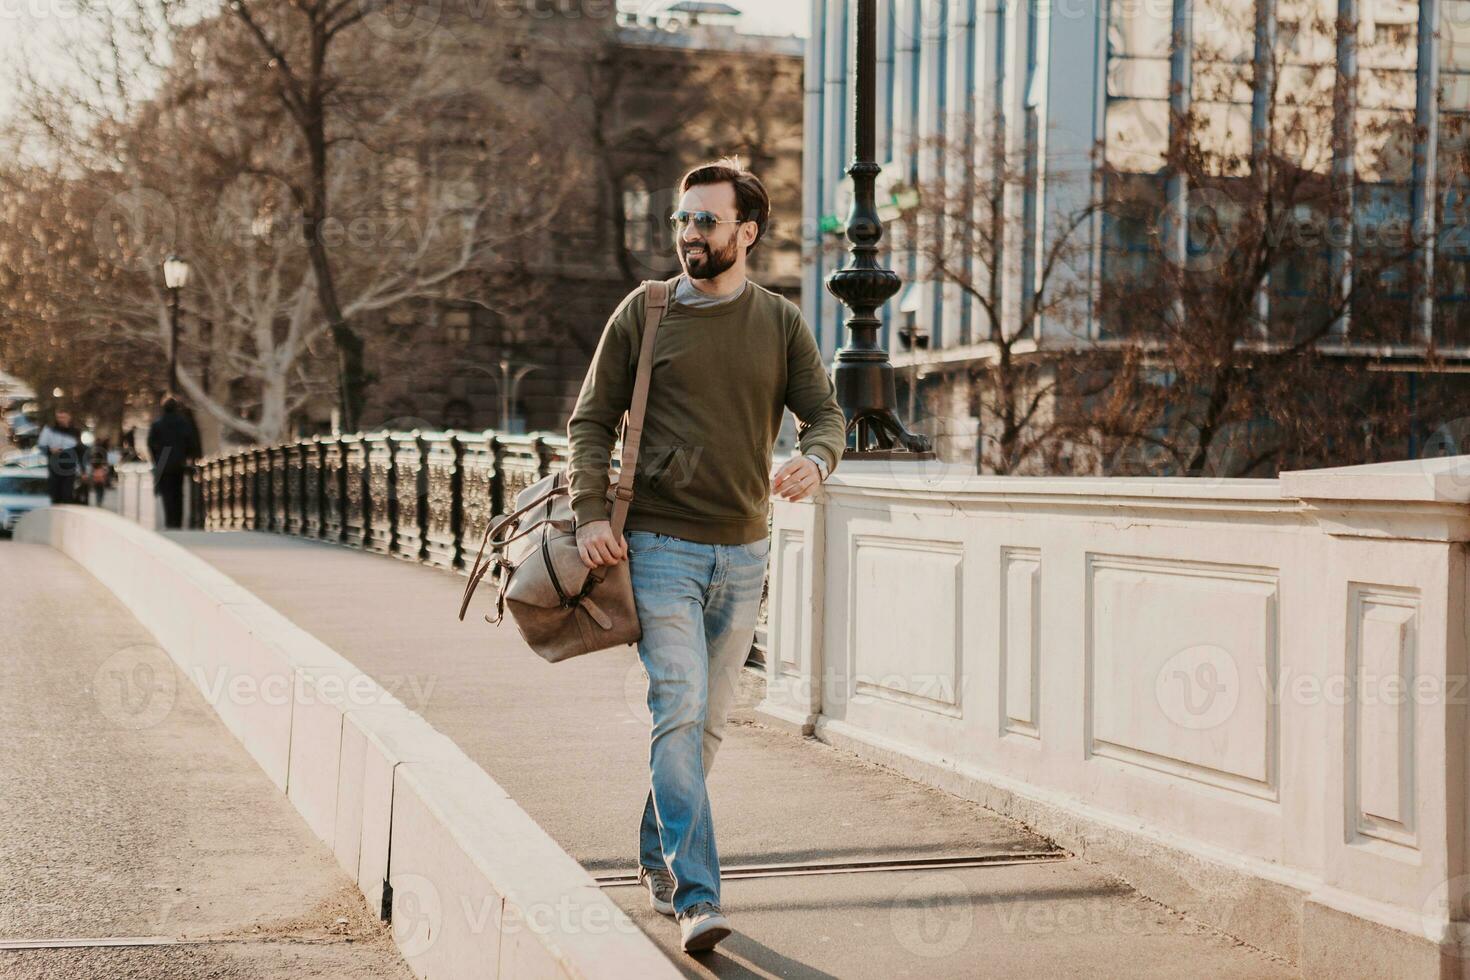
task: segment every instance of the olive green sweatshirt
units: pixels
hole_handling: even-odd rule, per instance
[[[633,497],[625,530],[653,531],[703,543],[742,544],[760,540],[766,536],[772,448],[786,407],[796,415],[800,452],[820,454],[834,471],[845,445],[845,421],[814,337],[794,304],[751,281],[735,300],[708,308],[687,307],[671,299],[658,331]],[[609,518],[609,462],[621,419],[630,406],[644,326],[645,288],[641,285],[622,302],[607,323],[568,425],[572,503],[579,524]]]

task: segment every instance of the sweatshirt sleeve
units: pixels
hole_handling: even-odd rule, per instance
[[[630,406],[636,362],[636,353],[643,308],[643,291],[641,287],[628,296],[608,320],[590,365],[568,424],[569,468],[573,510],[579,525],[610,518],[607,494],[612,451],[617,441],[619,423]]]
[[[846,445],[846,421],[835,395],[835,387],[822,358],[814,336],[799,312],[793,307],[787,326],[787,385],[785,404],[796,416],[798,448],[802,454],[815,453],[827,460],[829,476],[836,469]]]

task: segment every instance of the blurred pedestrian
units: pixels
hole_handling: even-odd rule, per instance
[[[114,467],[119,462],[140,462],[142,458],[136,447],[136,432],[130,429],[123,433],[121,449],[118,461],[113,463]]]
[[[65,409],[56,409],[53,422],[43,427],[36,446],[46,454],[49,500],[54,504],[68,504],[76,502],[76,489],[83,472],[86,448],[82,441],[82,430],[73,424],[71,413]]]
[[[101,440],[93,444],[91,455],[90,486],[95,498],[95,506],[103,506],[106,489],[112,484],[112,454],[107,441]]]
[[[161,404],[162,414],[152,422],[148,435],[148,448],[152,459],[155,493],[162,498],[166,529],[182,528],[183,510],[183,480],[192,463],[202,455],[198,431],[172,395],[166,395]]]

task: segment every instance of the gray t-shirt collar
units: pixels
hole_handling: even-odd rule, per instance
[[[719,306],[733,301],[742,295],[748,284],[748,280],[743,280],[738,288],[727,294],[716,296],[710,296],[693,286],[687,274],[683,274],[678,279],[675,292],[675,303],[692,308],[705,308]]]

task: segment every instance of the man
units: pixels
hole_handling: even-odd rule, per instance
[[[569,424],[571,484],[579,550],[588,568],[628,560],[643,635],[637,650],[649,677],[651,787],[640,827],[640,879],[655,910],[678,917],[685,951],[710,950],[731,931],[719,905],[720,871],[705,780],[722,735],[739,671],[751,646],[768,555],[767,514],[771,493],[796,501],[811,494],[836,465],[845,445],[845,422],[815,340],[794,304],[746,279],[746,261],[769,222],[769,197],[760,180],[733,160],[723,160],[686,173],[678,209],[672,217],[682,269],[657,335],[638,468],[624,536],[614,536],[609,520],[607,469],[619,422],[629,407],[644,324],[644,287],[626,297],[606,326]],[[797,416],[800,453],[771,476],[771,450],[786,407]]]
[[[51,504],[65,504],[76,503],[76,487],[84,467],[86,452],[81,429],[73,425],[71,413],[65,409],[56,409],[54,422],[42,428],[36,446],[46,454],[48,473],[48,492]]]
[[[148,437],[148,448],[153,462],[155,494],[162,497],[166,529],[178,529],[182,527],[183,503],[183,480],[189,465],[201,455],[199,436],[193,422],[181,411],[178,401],[171,395],[166,395],[161,403],[162,413],[150,426]]]

